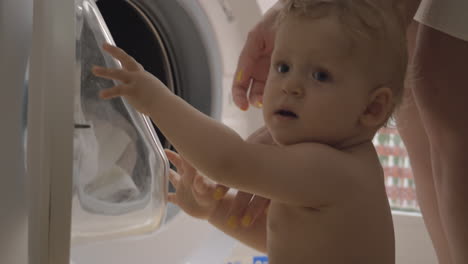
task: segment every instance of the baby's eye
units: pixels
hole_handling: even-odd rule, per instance
[[[313,73],[313,78],[320,82],[325,82],[330,81],[331,78],[329,73],[325,71],[317,71]]]
[[[277,71],[280,73],[285,73],[289,72],[290,68],[289,65],[288,65],[284,63],[281,63],[277,65]]]

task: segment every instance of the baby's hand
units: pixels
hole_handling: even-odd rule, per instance
[[[105,43],[102,48],[113,57],[120,61],[122,65],[122,69],[111,69],[97,66],[93,67],[92,71],[96,76],[121,82],[120,84],[114,87],[101,91],[100,97],[104,99],[108,99],[121,96],[124,96],[130,104],[142,113],[148,115],[154,100],[163,89],[166,90],[167,88],[162,82],[143,68],[133,57],[129,56],[126,52],[119,48]]]
[[[177,172],[173,170],[170,171],[170,180],[176,189],[176,193],[170,193],[168,197],[169,201],[177,205],[189,215],[196,218],[207,220],[215,210],[219,202],[212,197],[215,190],[215,183],[209,181],[209,179],[198,173],[198,171],[180,156],[176,153],[169,150],[165,150],[167,156],[171,163],[177,168]]]

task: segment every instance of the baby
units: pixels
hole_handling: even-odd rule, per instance
[[[384,184],[383,171],[372,141],[377,130],[385,124],[402,97],[407,62],[405,32],[398,10],[388,0],[362,0],[356,1],[334,0],[286,0],[278,17],[275,44],[263,100],[263,113],[265,124],[276,145],[253,144],[245,141],[231,129],[201,113],[175,95],[162,83],[122,50],[106,44],[103,48],[122,63],[122,69],[93,68],[94,75],[119,81],[119,85],[101,92],[102,99],[123,96],[140,112],[149,115],[182,156],[168,151],[168,156],[180,173],[171,172],[171,180],[176,188],[176,193],[170,195],[170,200],[175,202],[190,215],[207,220],[226,233],[255,248],[268,252],[270,264],[335,263],[395,263],[394,235],[392,219]],[[229,194],[219,202],[206,197],[206,186],[202,174],[218,183],[271,199],[269,211],[246,229],[228,223],[229,208],[234,198]]]

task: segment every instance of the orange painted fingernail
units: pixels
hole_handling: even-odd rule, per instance
[[[237,77],[237,82],[241,82],[242,80],[243,74],[243,70],[239,70]]]
[[[222,199],[224,195],[224,191],[223,188],[220,187],[216,188],[216,189],[213,195],[214,200],[217,200],[218,201]]]
[[[259,101],[256,103],[256,107],[258,108],[262,108],[263,107],[263,103]]]
[[[98,66],[96,65],[92,67],[92,70],[96,72],[97,71],[101,71],[105,68],[100,66]]]
[[[241,222],[244,227],[247,227],[251,225],[252,221],[252,217],[249,215],[245,215],[242,219],[242,221]]]
[[[233,216],[231,216],[228,221],[227,224],[229,227],[235,229],[233,228],[237,228],[237,217]]]

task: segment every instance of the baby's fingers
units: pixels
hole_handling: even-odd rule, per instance
[[[182,162],[182,166],[185,173],[186,174],[193,178],[197,173],[197,171],[189,162],[185,160],[183,156],[180,156],[180,158]]]
[[[198,196],[199,195],[204,196],[207,200],[212,201],[213,201],[212,196],[213,191],[214,193],[215,187],[215,183],[210,180],[204,176],[200,175],[196,175],[193,182],[193,186],[194,190]]]
[[[92,69],[92,73],[97,76],[103,78],[107,79],[116,80],[126,84],[130,83],[132,79],[132,77],[131,73],[126,70],[121,69],[103,68],[105,67],[95,66]]]
[[[105,43],[102,48],[112,56],[117,59],[122,63],[123,68],[128,70],[131,71],[136,71],[144,68],[134,59],[134,58],[129,55],[123,50],[115,46]]]
[[[181,178],[179,174],[173,170],[171,168],[169,174],[169,179],[170,181],[173,185],[176,190],[178,189],[180,182]]]
[[[182,161],[179,155],[175,152],[168,149],[165,149],[165,153],[170,162],[175,166],[179,174],[184,174],[182,163]]]
[[[179,205],[178,203],[177,196],[175,193],[169,193],[167,198],[169,202],[170,202],[174,204]]]
[[[100,98],[105,99],[109,99],[117,97],[122,96],[128,93],[127,91],[129,88],[128,86],[124,85],[119,85],[105,90],[104,90],[99,93]]]

